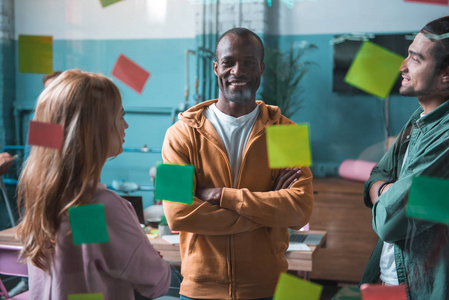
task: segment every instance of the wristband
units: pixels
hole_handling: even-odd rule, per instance
[[[392,183],[389,181],[384,182],[379,188],[378,191],[378,197],[380,197],[382,189],[386,186],[386,185]]]

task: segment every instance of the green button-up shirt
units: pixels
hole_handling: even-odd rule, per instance
[[[449,229],[447,225],[406,217],[408,195],[413,177],[420,176],[428,176],[449,179],[449,102],[448,100],[430,113],[420,118],[423,109],[419,108],[410,118],[401,131],[395,142],[373,170],[369,179],[365,184],[364,191],[364,200],[367,207],[372,207],[373,219],[373,228],[380,238],[366,269],[362,279],[362,283],[377,283],[380,274],[379,261],[382,248],[382,241],[394,243],[394,251],[397,273],[399,282],[407,285],[409,299],[449,299]],[[370,187],[377,181],[390,181],[395,183],[379,199],[373,206],[369,194]],[[403,160],[408,146],[408,152],[405,162]]]

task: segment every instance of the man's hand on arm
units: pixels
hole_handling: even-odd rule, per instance
[[[197,187],[196,192],[196,197],[206,202],[208,202],[213,205],[220,205],[220,201],[222,194],[222,192],[223,188],[205,188]]]
[[[5,152],[4,153],[0,153],[0,176],[5,174],[8,172],[9,168],[12,164],[14,161],[16,157],[11,156],[9,153]]]
[[[387,181],[378,181],[373,184],[372,185],[370,189],[370,198],[373,205],[378,201],[380,195],[386,192],[393,184],[394,183],[383,184]]]
[[[295,167],[296,168],[289,168],[285,169],[281,172],[276,180],[274,191],[289,188],[299,179],[302,174],[302,172],[299,168]]]

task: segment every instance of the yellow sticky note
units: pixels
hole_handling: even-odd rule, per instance
[[[276,125],[267,127],[266,132],[267,146],[268,156],[270,168],[282,168],[293,167],[308,166],[312,165],[309,129],[308,124],[302,124],[298,125],[294,124],[292,125]]]
[[[315,283],[305,281],[293,275],[285,273],[281,273],[278,281],[273,300],[319,300],[322,292],[323,287]]]
[[[384,99],[388,96],[399,74],[399,70],[402,63],[405,58],[382,47],[369,41],[365,41],[360,48],[344,79],[348,83],[366,92]]]
[[[110,5],[120,1],[123,1],[121,0],[100,0],[100,2],[103,8]]]
[[[19,72],[24,73],[40,73],[47,74],[53,72],[53,66],[52,62],[53,58],[52,53],[52,36],[41,36],[23,35],[19,35],[18,47],[19,59]]]
[[[102,293],[91,293],[89,294],[69,294],[68,296],[68,300],[103,300],[104,298]]]

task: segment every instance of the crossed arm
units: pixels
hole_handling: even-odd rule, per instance
[[[307,167],[307,177],[306,205],[292,199],[302,198],[304,182],[299,183],[303,178],[303,171],[297,168],[284,170],[278,177],[273,191],[263,192],[251,192],[247,189],[211,188],[197,187],[197,175],[195,175],[195,193],[192,205],[187,205],[179,203],[164,201],[164,210],[170,227],[174,230],[191,232],[208,235],[227,235],[251,231],[263,227],[299,227],[307,223],[311,213],[312,197],[311,173]],[[171,128],[167,133],[162,152],[164,163],[171,164],[193,164],[188,154],[195,150],[183,142],[187,137],[176,136],[185,133],[181,131],[175,131]],[[242,206],[238,204],[241,199],[248,199],[249,206],[240,212]],[[233,204],[225,206],[224,199],[234,199]],[[258,207],[250,203],[256,203],[262,205],[263,212],[257,209]],[[298,216],[298,209],[301,210],[304,205],[306,212]],[[232,208],[234,204],[240,208]],[[282,215],[286,211],[286,218]],[[300,186],[295,188],[296,183]],[[261,201],[262,197],[266,201]],[[270,218],[265,217],[270,214]],[[295,221],[292,221],[294,215]]]
[[[296,168],[290,168],[284,169],[281,173],[277,178],[273,191],[277,191],[283,189],[287,189],[291,187],[300,177],[302,173],[301,169],[294,167]],[[196,196],[202,200],[208,202],[213,205],[220,205],[220,201],[222,196],[223,188],[208,188],[196,187]]]
[[[423,154],[424,160],[417,159],[405,165],[399,177],[395,182],[384,185],[381,189],[381,185],[387,180],[395,177],[393,175],[394,169],[387,161],[393,161],[393,159],[386,160],[382,159],[372,173],[371,178],[372,182],[369,188],[369,193],[370,201],[373,205],[373,228],[382,240],[388,242],[393,242],[409,238],[412,230],[414,236],[432,227],[436,223],[407,217],[406,213],[408,200],[408,196],[414,176],[426,176],[444,178],[449,178],[448,164],[449,152],[445,139],[441,139],[440,143],[434,145],[432,152]],[[387,152],[392,158],[393,152]],[[368,199],[365,199],[365,203],[368,203]]]

